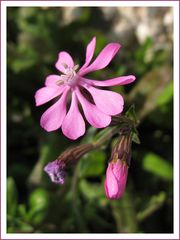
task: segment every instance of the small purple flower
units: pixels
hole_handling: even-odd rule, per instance
[[[51,179],[52,182],[59,184],[64,184],[66,174],[65,169],[65,164],[63,162],[56,160],[52,162],[50,162],[44,167],[44,171],[48,174]]]

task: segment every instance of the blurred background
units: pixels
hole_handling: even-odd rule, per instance
[[[173,41],[172,31],[173,19],[172,8],[166,7],[27,7],[8,7],[7,18],[8,31],[7,35],[8,57],[8,90],[7,94],[8,104],[8,180],[7,189],[8,205],[7,232],[12,233],[157,233],[173,233],[173,227],[173,101],[172,53]],[[45,76],[58,73],[54,66],[59,52],[63,50],[69,52],[73,57],[76,63],[80,64],[84,63],[86,46],[93,36],[97,36],[96,56],[108,42],[119,42],[123,47],[107,68],[90,75],[95,79],[106,79],[122,75],[134,74],[137,78],[136,82],[130,85],[114,87],[110,88],[124,95],[125,101],[125,112],[133,103],[140,122],[138,129],[141,144],[133,144],[132,149],[133,151],[126,192],[122,199],[115,201],[110,201],[105,197],[103,184],[105,176],[105,172],[111,151],[111,143],[106,147],[91,152],[83,157],[76,165],[69,169],[65,184],[61,187],[53,184],[43,170],[47,162],[55,160],[59,154],[69,147],[91,141],[97,130],[87,126],[88,130],[84,137],[74,142],[65,138],[60,131],[48,133],[41,128],[39,123],[40,117],[49,105],[35,107],[34,95],[36,91],[44,85]]]

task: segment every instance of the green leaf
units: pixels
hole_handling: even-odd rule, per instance
[[[85,144],[83,143],[88,143],[92,142],[93,139],[95,134],[96,134],[97,130],[96,128],[90,127],[89,127],[86,134],[83,138],[81,142],[81,143]]]
[[[94,138],[93,139],[93,143],[97,144],[98,142],[105,138],[107,138],[107,139],[106,143],[103,144],[106,144],[111,140],[112,132],[117,128],[115,127],[109,127],[105,128],[96,134]],[[108,139],[107,137],[108,135]]]
[[[157,100],[157,104],[160,106],[164,105],[170,101],[173,97],[173,82],[171,81],[165,88],[161,93],[158,98]]]
[[[48,192],[43,189],[39,188],[35,190],[35,192],[34,190],[30,196],[29,200],[29,204],[31,208],[39,208],[37,207],[42,206],[47,207],[49,203],[49,197]]]
[[[18,207],[18,212],[20,216],[24,219],[26,219],[26,217],[27,213],[26,208],[24,204],[19,204]]]
[[[10,176],[7,180],[7,211],[9,215],[14,216],[16,215],[17,203],[18,199],[18,195],[15,182],[13,178],[11,177]]]
[[[138,124],[139,120],[138,122],[137,116],[135,111],[135,107],[134,104],[130,106],[130,107],[125,114],[127,117],[133,121],[134,121],[135,124]]]
[[[173,170],[171,164],[170,164],[164,159],[160,157],[160,156],[153,153],[149,153],[144,157],[143,162],[143,168],[148,171],[160,177],[165,180],[172,180],[173,176]]]
[[[98,176],[102,174],[104,172],[105,164],[104,164],[106,156],[104,152],[100,150],[95,150],[87,154],[81,159],[79,171],[80,171],[80,177],[83,177]]]
[[[100,197],[104,197],[104,189],[102,184],[97,184],[97,183],[95,184],[89,183],[85,180],[81,180],[79,186],[80,190],[87,199],[97,199],[95,198],[99,199]]]
[[[41,181],[42,183],[42,178],[44,173],[43,169],[45,164],[48,160],[48,159],[52,159],[50,158],[49,157],[51,150],[50,146],[44,144],[43,146],[42,144],[40,151],[40,155],[39,159],[36,164],[29,177],[28,182],[31,184],[36,185],[40,185]]]
[[[59,138],[58,134],[51,134],[53,135],[48,135],[45,143],[43,143],[40,147],[39,158],[34,167],[28,179],[28,181],[29,185],[40,186],[45,183],[51,183],[44,172],[44,166],[50,161],[55,160],[60,153],[60,151],[63,151],[66,147],[66,139],[61,140],[61,148],[59,148]]]
[[[30,221],[34,224],[38,224],[42,222],[46,216],[49,205],[49,197],[48,193],[44,189],[38,188],[30,195],[29,202],[30,210],[28,214],[28,217]]]
[[[10,233],[21,233],[26,232],[24,233],[33,232],[34,229],[29,223],[25,222],[19,218],[16,218],[8,216],[8,225],[7,232]]]
[[[34,229],[33,228],[31,225],[22,221],[19,221],[19,225],[18,228],[20,232],[30,233],[33,232]]]

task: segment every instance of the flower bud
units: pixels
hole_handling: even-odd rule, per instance
[[[122,197],[124,193],[125,190],[128,173],[128,167],[126,163],[124,162],[122,163],[119,159],[115,162],[110,162],[107,169],[106,174],[106,179],[104,184],[106,196],[110,199],[118,199]]]
[[[50,162],[44,167],[44,171],[48,174],[51,179],[52,182],[59,184],[64,184],[66,173],[64,169],[65,169],[65,165],[64,163],[57,160],[56,160],[52,162]]]
[[[112,199],[118,199],[122,197],[124,193],[126,186],[127,179],[128,173],[128,167],[130,163],[131,153],[131,142],[132,140],[131,135],[124,135],[126,136],[121,136],[119,141],[118,142],[115,146],[112,152],[111,160],[108,165],[108,167],[106,171],[106,178],[104,184],[105,191],[107,198]]]
[[[76,146],[66,150],[54,161],[53,162],[49,162],[44,168],[44,171],[48,174],[51,179],[52,182],[59,184],[64,184],[66,174],[65,170],[67,167],[67,166],[75,163],[85,154],[94,149],[94,145],[89,143],[85,144],[81,144],[80,146]]]

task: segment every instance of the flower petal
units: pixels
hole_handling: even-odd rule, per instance
[[[44,113],[41,117],[40,123],[43,128],[48,132],[56,130],[60,127],[63,121],[66,114],[66,99],[69,88],[67,86],[66,89],[63,94],[61,98],[45,112]]]
[[[134,81],[135,81],[136,77],[133,75],[129,75],[127,76],[123,76],[115,78],[110,79],[103,81],[99,80],[99,81],[97,80],[93,80],[84,78],[80,78],[83,79],[81,80],[91,85],[98,86],[107,87],[109,86],[124,85],[131,83]]]
[[[66,70],[65,65],[67,65],[67,67],[72,68],[74,67],[74,62],[72,58],[67,52],[63,51],[64,52],[60,52],[58,58],[58,59],[55,65],[58,70],[64,73],[65,73]]]
[[[118,196],[119,189],[118,182],[113,172],[113,167],[111,163],[109,163],[106,173],[106,178],[104,186],[105,188],[106,196],[111,199],[116,199]]]
[[[126,186],[127,179],[128,173],[128,168],[126,164],[127,163],[121,163],[119,159],[117,162],[113,164],[113,170],[112,170],[115,177],[116,177],[118,184],[119,191],[118,192],[118,198],[121,198],[123,196]]]
[[[111,61],[118,51],[120,47],[120,44],[116,43],[111,43],[107,45],[106,46],[100,53],[97,57],[92,64],[91,64],[86,68],[81,71],[80,72],[81,76],[94,71],[99,70],[106,67]]]
[[[128,168],[126,164],[124,163],[122,163],[121,170],[119,174],[118,175],[118,171],[117,173],[118,169],[114,169],[113,171],[115,175],[116,177],[117,175],[118,180],[121,179],[123,184],[123,180],[126,181],[128,173]]]
[[[65,180],[66,173],[65,170],[65,166],[66,166],[64,162],[60,161],[59,162],[57,158],[55,161],[51,162],[50,162],[44,167],[44,171],[48,174],[52,182],[56,183],[57,184],[64,184]]]
[[[64,90],[64,86],[59,86],[61,87],[55,87],[57,88],[51,87],[44,87],[42,88],[37,91],[36,90],[35,96],[36,106],[39,106],[47,102],[60,95]]]
[[[46,86],[55,87],[56,86],[57,88],[57,86],[56,82],[60,80],[60,78],[61,80],[60,75],[50,75],[46,77],[45,84]]]
[[[119,94],[115,92],[99,89],[95,88],[91,86],[84,85],[84,86],[91,94],[97,107],[104,113],[108,115],[116,115],[122,112],[124,103],[123,97]]]
[[[78,103],[77,98],[74,92],[72,94],[72,100],[70,108],[66,116],[63,121],[62,126],[62,131],[65,136],[73,140],[77,139],[78,138],[83,135],[84,135],[85,131],[85,123],[81,114],[79,111],[78,107]]]
[[[119,181],[121,180],[121,176],[123,176],[124,170],[122,174],[122,167],[123,165],[119,159],[117,161],[112,164],[113,163],[110,163],[112,167],[112,171],[115,176],[118,182]]]
[[[75,90],[78,98],[81,104],[86,118],[89,123],[96,128],[103,128],[109,125],[111,121],[111,117],[107,115],[102,112],[93,104],[92,104],[84,98],[84,96],[80,93],[79,89],[77,89]]]
[[[87,67],[91,60],[94,54],[94,52],[96,44],[96,37],[93,37],[93,38],[87,46],[86,51],[86,59],[84,64],[79,71],[80,71],[86,67]]]

